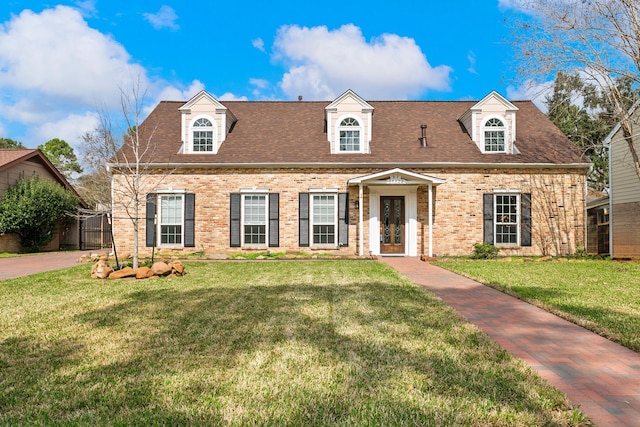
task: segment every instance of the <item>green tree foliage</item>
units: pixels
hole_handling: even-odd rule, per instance
[[[578,74],[571,75],[559,72],[554,83],[553,94],[545,99],[548,110],[548,116],[553,122],[593,163],[593,167],[588,179],[590,187],[601,191],[608,187],[608,164],[607,151],[602,142],[613,126],[611,121],[607,119],[606,111],[602,109],[603,98],[593,85],[585,84]]]
[[[25,149],[26,147],[21,143],[12,139],[6,138],[0,138],[0,149]]]
[[[72,217],[68,214],[76,211],[78,204],[78,199],[70,192],[57,183],[34,176],[30,178],[22,178],[13,186],[7,189],[0,203],[0,231],[8,233],[14,233],[19,236],[21,245],[28,251],[37,251],[50,242],[55,236],[60,224],[71,221]]]
[[[559,71],[554,82],[553,94],[545,99],[548,110],[548,116],[554,123],[593,163],[593,168],[588,178],[589,187],[602,191],[608,187],[608,152],[602,142],[617,123],[616,107],[612,102],[612,96],[609,90],[601,88],[586,82],[577,74],[567,74]],[[632,107],[633,99],[640,99],[640,94],[634,89],[632,81],[626,78],[618,78],[616,82],[615,92],[623,94],[624,102],[623,106],[627,111]]]
[[[52,163],[65,177],[70,178],[72,173],[82,173],[83,170],[79,163],[75,153],[73,149],[66,141],[55,138],[50,140],[43,145],[39,145],[38,147]]]

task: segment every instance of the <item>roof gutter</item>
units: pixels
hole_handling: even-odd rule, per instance
[[[377,162],[373,163],[369,162],[363,163],[336,162],[328,163],[303,163],[289,162],[275,163],[271,162],[267,163],[216,163],[212,162],[200,163],[170,162],[154,163],[145,164],[146,168],[164,169],[169,168],[175,169],[184,168],[266,168],[270,169],[293,168],[307,169],[310,168],[321,168],[325,169],[338,168],[370,168],[374,167],[389,168],[462,168],[485,169],[501,169],[514,168],[518,169],[535,168],[566,169],[584,169],[588,170],[591,166],[591,163],[568,163],[564,164],[546,163],[477,163],[455,162]],[[124,164],[112,163],[108,163],[106,167],[110,170],[118,169],[121,166],[127,166]]]

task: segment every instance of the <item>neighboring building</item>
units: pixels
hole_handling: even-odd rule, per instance
[[[203,91],[187,102],[161,102],[140,126],[140,141],[151,144],[145,150],[142,200],[147,202],[139,211],[147,217],[140,225],[141,255],[155,248],[164,252],[204,251],[209,254],[253,251],[333,253],[367,255],[445,256],[470,254],[474,243],[488,242],[500,247],[502,255],[568,254],[586,246],[586,176],[590,164],[531,101],[511,102],[494,91],[480,101],[366,101],[350,90],[330,102],[220,102]],[[130,152],[121,151],[118,162],[113,163],[114,231],[116,248],[120,253],[133,250],[133,228],[123,205],[133,198],[125,190],[127,175],[123,158],[133,159]]]
[[[8,188],[12,186],[22,177],[30,177],[36,175],[43,179],[47,179],[57,182],[69,190],[79,198],[81,207],[87,208],[83,201],[65,178],[46,157],[39,149],[0,149],[0,199]],[[58,250],[62,248],[78,249],[78,226],[77,222],[61,226],[59,233],[44,250]],[[0,252],[9,252],[16,253],[22,251],[19,241],[18,236],[11,234],[0,234]]]
[[[610,217],[609,213],[610,209],[610,200],[608,195],[593,195],[589,194],[587,201],[587,253],[591,255],[610,255],[610,234],[609,229]]]
[[[605,145],[609,147],[609,205],[610,255],[615,258],[640,258],[640,180],[634,166],[634,160],[628,143],[623,134],[622,126],[618,124],[611,132],[604,141]],[[631,134],[633,135],[635,151],[640,154],[640,144],[638,135],[640,135],[640,114],[637,103],[630,111]]]

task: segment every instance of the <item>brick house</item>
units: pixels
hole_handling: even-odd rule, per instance
[[[607,254],[614,258],[640,258],[640,178],[637,173],[634,165],[635,161],[628,142],[624,135],[622,124],[617,124],[603,142],[609,151],[609,196],[589,203],[589,228],[593,231],[589,240],[601,243],[593,253]],[[636,153],[640,152],[640,143],[637,136],[640,131],[640,103],[636,103],[629,112],[628,121]]]
[[[67,180],[46,157],[39,149],[0,149],[0,197],[21,178],[36,176],[58,183],[79,198],[79,208],[87,208],[86,204]],[[79,225],[77,220],[72,223],[61,225],[56,237],[42,250],[49,251],[64,249],[77,249],[79,245]],[[18,253],[24,250],[20,245],[18,236],[10,233],[4,234],[0,233],[0,252]]]
[[[586,176],[590,164],[532,102],[511,102],[494,91],[479,101],[366,101],[350,90],[330,102],[220,102],[203,91],[187,102],[161,102],[139,127],[145,173],[142,177],[146,204],[139,206],[146,219],[140,223],[141,255],[156,251],[185,253],[203,250],[208,254],[256,251],[425,256],[468,255],[474,243],[487,242],[500,247],[502,255],[567,254],[586,244]],[[120,203],[113,206],[115,243],[119,252],[132,251],[133,229]],[[118,162],[112,162],[114,198],[118,199],[128,177],[121,165],[132,155],[123,148]]]

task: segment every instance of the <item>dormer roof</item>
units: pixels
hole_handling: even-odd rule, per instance
[[[361,106],[361,112],[366,113],[373,112],[374,107],[350,89],[349,89],[335,99],[335,100],[325,107],[326,112],[333,111],[337,111],[338,107],[350,98],[352,99]]]

